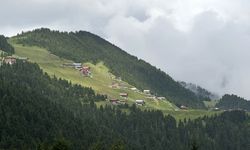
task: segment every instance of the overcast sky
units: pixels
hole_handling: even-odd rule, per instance
[[[220,94],[229,93],[235,93],[250,100],[250,0],[0,0],[0,33],[8,36],[12,36],[19,32],[42,27],[48,27],[52,29],[71,31],[80,30],[87,30],[99,35],[120,47],[128,52],[141,58],[160,68],[177,80],[181,80],[198,84],[210,90]]]

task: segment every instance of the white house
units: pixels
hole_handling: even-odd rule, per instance
[[[145,104],[145,101],[143,100],[137,100],[134,102],[138,105],[142,105],[141,106]]]
[[[150,90],[143,90],[143,93],[148,94],[150,94]]]
[[[81,69],[82,68],[82,64],[80,63],[73,63],[73,64],[76,70],[77,69]]]

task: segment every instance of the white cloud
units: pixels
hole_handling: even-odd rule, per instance
[[[12,35],[23,30],[33,29],[39,27],[49,27],[53,29],[65,30],[69,31],[76,30],[87,30],[93,32],[102,36],[131,53],[150,62],[168,73],[176,79],[196,83],[209,89],[221,93],[235,93],[250,99],[250,94],[248,91],[250,83],[250,69],[248,65],[250,56],[250,1],[246,0],[180,0],[108,0],[44,0],[10,0],[8,1],[0,1],[0,17],[5,19],[0,23],[0,32],[7,35]]]

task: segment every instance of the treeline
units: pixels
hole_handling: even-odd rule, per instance
[[[14,54],[14,48],[7,42],[7,38],[5,36],[1,35],[0,36],[0,50],[1,50],[9,54]]]
[[[130,84],[133,85],[142,90],[147,89],[151,90],[154,94],[167,97],[170,101],[176,104],[180,105],[184,105],[195,108],[205,108],[204,104],[200,101],[198,99],[194,93],[188,90],[181,86],[178,82],[174,81],[171,77],[159,69],[142,60],[127,53],[114,45],[103,39],[95,35],[88,32],[83,31],[77,32],[67,32],[51,31],[48,29],[38,29],[33,31],[24,33],[15,37],[20,44],[27,45],[37,46],[42,47],[47,49],[53,53],[61,57],[79,62],[89,62],[96,63],[102,60],[105,64],[111,71],[114,74]]]
[[[61,149],[80,150],[122,150],[126,149],[131,150],[188,150],[196,147],[200,150],[248,150],[250,141],[250,118],[245,112],[241,111],[224,112],[220,115],[209,118],[205,117],[194,120],[185,120],[177,122],[172,116],[164,116],[162,112],[158,111],[140,110],[134,105],[130,107],[125,105],[127,114],[121,109],[108,106],[102,106],[98,109],[93,101],[105,100],[105,96],[100,95],[96,95],[92,89],[70,84],[67,81],[55,78],[51,78],[40,70],[38,65],[20,62],[18,60],[17,64],[11,65],[3,65],[0,69],[0,149],[13,150],[11,149],[26,150],[32,149],[47,150],[57,150]]]
[[[228,110],[232,109],[230,110],[236,110],[238,109],[243,110],[250,111],[250,101],[247,100],[243,98],[236,96],[238,95],[233,95],[225,94],[221,99],[216,105],[216,107],[217,107],[221,109]]]

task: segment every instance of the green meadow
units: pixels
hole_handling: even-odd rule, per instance
[[[73,63],[73,61],[64,59],[52,54],[44,48],[25,46],[18,44],[16,44],[14,38],[8,41],[14,46],[15,50],[15,55],[18,57],[27,57],[31,63],[32,62],[37,63],[43,70],[43,71],[47,73],[51,76],[55,76],[59,78],[65,79],[75,84],[80,84],[80,85],[93,88],[97,93],[107,95],[109,99],[113,98],[122,99],[119,95],[121,93],[128,93],[129,96],[127,100],[128,104],[131,105],[136,102],[134,100],[141,99],[146,101],[146,105],[142,106],[137,106],[143,109],[152,109],[161,110],[165,114],[169,114],[174,116],[178,119],[190,118],[191,119],[206,115],[209,116],[219,112],[203,110],[181,110],[173,104],[166,100],[157,100],[149,99],[147,95],[139,91],[137,92],[130,89],[134,87],[121,80],[117,80],[115,76],[109,72],[109,69],[101,62],[97,64],[85,63],[83,64],[91,68],[92,76],[90,77],[83,76],[77,69],[68,67],[64,67],[63,64],[68,63]],[[112,105],[107,101],[102,102],[96,102],[97,106],[104,105]],[[111,85],[116,84],[120,86],[117,88],[112,88]]]

